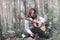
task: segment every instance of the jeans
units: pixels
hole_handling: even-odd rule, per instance
[[[45,31],[43,31],[38,27],[33,27],[35,28],[31,28],[31,30],[33,33],[38,35],[40,37],[38,38],[42,38],[49,39],[50,38],[50,34],[45,33]],[[34,36],[33,39],[35,36],[34,34]]]

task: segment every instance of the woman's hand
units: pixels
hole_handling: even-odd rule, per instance
[[[35,22],[37,22],[33,24],[36,26],[36,23],[38,23],[38,26],[41,27],[42,23],[43,22],[36,20],[32,20]]]
[[[33,37],[34,33],[29,34]]]

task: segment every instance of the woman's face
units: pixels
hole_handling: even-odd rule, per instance
[[[31,17],[35,16],[34,10],[32,10],[31,13]]]

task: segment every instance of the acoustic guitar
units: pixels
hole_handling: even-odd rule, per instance
[[[23,19],[33,22],[33,24],[36,23],[38,23],[38,24],[42,21],[38,20],[34,21],[28,18],[23,18],[25,17],[18,16],[18,19]],[[42,31],[46,31],[45,23],[44,25],[43,23],[40,27],[40,28]],[[40,22],[35,22],[38,21]],[[38,25],[38,27],[39,27],[39,26]]]

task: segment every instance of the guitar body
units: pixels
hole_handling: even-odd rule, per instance
[[[39,28],[43,31],[46,31],[46,29],[45,25],[43,25]]]
[[[44,24],[43,24],[40,26],[39,26],[41,22],[40,20],[35,20],[40,22],[38,22],[38,24],[33,22],[32,25],[32,27],[41,27],[39,28],[43,31],[46,31],[46,28]]]

